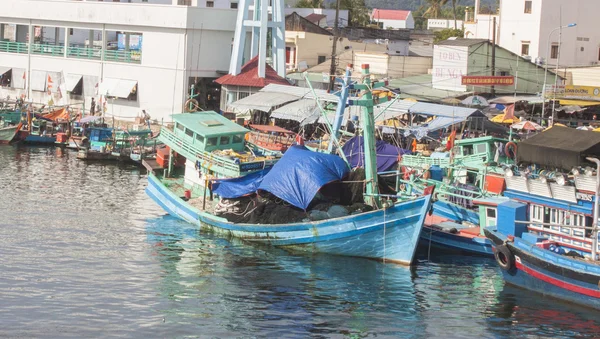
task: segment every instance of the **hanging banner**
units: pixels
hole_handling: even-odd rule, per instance
[[[562,85],[556,86],[551,85],[546,87],[545,96],[550,98],[555,97],[559,99],[572,99],[577,100],[596,101],[600,101],[600,88],[591,86]]]
[[[514,85],[514,76],[462,76],[461,81],[462,85],[481,86],[507,86]]]

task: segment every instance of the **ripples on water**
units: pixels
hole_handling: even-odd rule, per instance
[[[199,232],[195,227],[167,216],[144,195],[145,175],[134,167],[84,163],[75,159],[75,153],[53,148],[26,148],[0,147],[0,199],[3,212],[0,221],[0,337],[294,337],[394,337],[398,338],[523,337],[600,337],[600,313],[549,299],[542,299],[531,293],[504,285],[493,260],[448,254],[427,258],[426,250],[420,255],[418,266],[413,270],[363,259],[318,255],[294,255],[278,249],[253,246]]]

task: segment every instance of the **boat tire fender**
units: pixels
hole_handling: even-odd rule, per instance
[[[514,268],[515,264],[515,257],[507,246],[502,244],[497,246],[494,255],[497,263],[502,270],[509,271]]]
[[[504,149],[505,151],[505,155],[511,159],[516,159],[517,147],[516,143],[515,143],[511,141],[507,143]]]

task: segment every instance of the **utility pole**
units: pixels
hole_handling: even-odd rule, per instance
[[[496,17],[494,17],[493,20],[493,28],[492,32],[493,36],[492,43],[492,47],[491,74],[493,76],[495,76],[495,68],[496,60],[495,56],[496,48]],[[493,98],[495,95],[495,86],[491,86],[491,90],[490,93]]]
[[[336,10],[334,28],[333,35],[333,39],[330,70],[329,81],[329,86],[328,88],[329,92],[332,92],[334,88],[336,68],[336,51],[338,39],[339,14],[340,4],[340,0],[336,0]]]

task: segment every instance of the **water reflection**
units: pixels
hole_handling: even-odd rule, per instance
[[[363,259],[322,255],[300,255],[273,248],[255,246],[201,232],[191,225],[169,217],[143,193],[146,183],[144,172],[135,167],[78,161],[75,152],[52,148],[18,147],[0,147],[0,201],[3,209],[0,230],[0,337],[249,337],[391,337],[395,338],[516,337],[600,337],[600,312],[585,309],[504,285],[497,267],[492,259],[445,254],[433,257],[420,252],[418,266],[413,270]]]
[[[337,334],[364,336],[369,335],[392,335],[406,337],[419,337],[422,322],[415,308],[415,294],[411,271],[405,267],[383,264],[368,260],[322,255],[308,256],[291,254],[282,250],[251,246],[237,241],[216,238],[209,234],[200,234],[192,227],[168,217],[148,221],[148,239],[161,263],[163,271],[163,295],[178,301],[176,315],[194,318],[213,318],[218,314],[228,329],[271,336],[326,336]],[[213,322],[198,320],[205,326],[215,326]],[[199,314],[193,310],[203,309]]]

